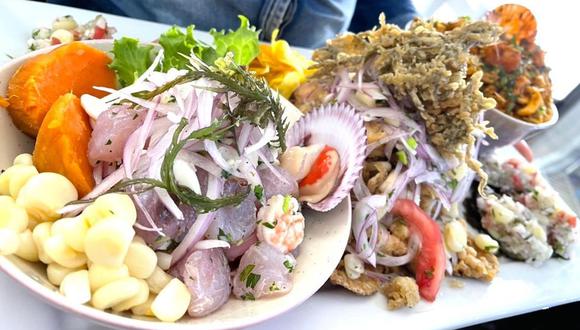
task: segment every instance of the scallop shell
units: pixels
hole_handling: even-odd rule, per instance
[[[334,190],[325,198],[317,203],[306,203],[314,210],[325,212],[331,210],[343,200],[350,192],[363,167],[366,149],[366,131],[362,117],[348,104],[335,104],[323,106],[310,112],[300,119],[286,134],[286,142],[289,147],[316,144],[324,144],[335,148],[340,156],[341,164],[339,182]]]

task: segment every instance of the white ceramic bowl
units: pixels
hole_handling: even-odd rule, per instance
[[[512,145],[518,142],[534,132],[548,128],[552,126],[558,121],[559,115],[558,110],[554,104],[552,104],[553,116],[549,121],[539,124],[530,123],[516,118],[505,113],[497,109],[491,109],[484,112],[484,119],[489,122],[488,126],[493,127],[499,139],[494,140],[489,138],[485,139],[489,142],[488,148],[497,148],[509,145]]]
[[[327,213],[320,213],[305,211],[306,223],[304,243],[299,247],[300,253],[297,258],[297,265],[294,272],[294,286],[291,292],[281,297],[251,301],[243,301],[232,298],[216,312],[203,318],[195,319],[186,316],[176,323],[163,323],[151,318],[142,318],[132,317],[128,314],[114,314],[98,310],[86,305],[72,304],[59,293],[57,288],[48,282],[45,266],[39,263],[31,263],[14,256],[0,258],[0,269],[23,286],[52,305],[68,312],[72,312],[91,319],[99,323],[111,326],[130,329],[161,329],[165,330],[176,329],[228,329],[245,327],[271,318],[287,311],[303,302],[315,293],[328,279],[341,258],[349,236],[351,219],[351,200],[347,198],[332,211]],[[0,168],[5,168],[11,165],[13,158],[18,154],[32,151],[35,142],[15,128],[7,112],[0,108]],[[0,67],[0,95],[5,96],[8,80],[19,66],[30,57],[49,51],[45,49],[35,52],[14,60]],[[112,47],[112,41],[96,41],[87,43],[108,52]]]

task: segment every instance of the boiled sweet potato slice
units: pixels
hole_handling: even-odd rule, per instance
[[[72,93],[67,93],[56,100],[46,115],[38,133],[33,156],[33,162],[39,172],[54,172],[62,174],[72,182],[82,197],[92,190],[95,184],[92,174],[93,170],[88,160],[88,145],[91,134],[91,129],[88,115],[84,111],[80,103],[80,99]]]
[[[116,87],[115,73],[107,66],[111,61],[105,52],[79,42],[74,42],[62,46],[48,53],[39,55],[29,60],[20,67],[9,81],[8,89],[9,111],[16,126],[30,136],[36,136],[46,114],[56,99],[66,93],[71,92],[78,96],[85,94],[91,94],[101,98],[105,93],[95,90],[92,86],[103,86],[112,88]]]

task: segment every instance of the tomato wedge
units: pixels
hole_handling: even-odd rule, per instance
[[[405,219],[412,233],[419,235],[421,242],[421,248],[415,259],[416,267],[415,272],[415,276],[421,297],[430,302],[434,301],[439,290],[441,282],[444,276],[445,266],[445,255],[442,237],[439,227],[436,222],[432,219],[418,206],[413,201],[405,199],[400,199],[396,201],[391,213],[395,216],[399,216]]]

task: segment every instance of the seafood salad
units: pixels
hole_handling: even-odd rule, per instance
[[[292,108],[284,108],[278,95],[243,67],[256,56],[257,34],[243,17],[240,30],[214,33],[214,38],[241,39],[249,53],[234,53],[202,43],[192,50],[192,30],[171,29],[160,38],[161,47],[155,48],[128,38],[115,41],[112,60],[103,52],[75,41],[32,59],[17,71],[8,86],[7,108],[16,126],[36,139],[34,153],[17,156],[13,165],[0,174],[2,213],[0,253],[13,254],[30,261],[46,264],[49,281],[69,300],[101,309],[154,317],[171,323],[186,314],[200,318],[217,310],[230,299],[255,300],[284,295],[292,290],[294,271],[307,220],[302,213],[303,206],[327,212],[348,195],[360,173],[364,159],[365,137],[363,119],[350,106],[323,106],[293,123]],[[64,59],[86,63],[65,74],[57,62]],[[40,76],[57,72],[60,80],[45,85]],[[75,75],[87,76],[89,87],[76,84]],[[29,93],[30,83],[39,94]]]

